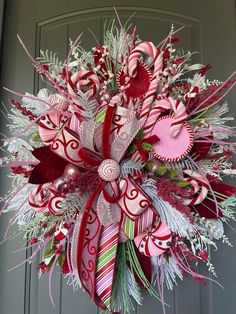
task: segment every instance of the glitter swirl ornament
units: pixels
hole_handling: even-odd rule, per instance
[[[105,181],[113,181],[117,179],[119,177],[120,173],[120,167],[118,163],[114,160],[110,159],[107,159],[102,161],[98,168],[98,173],[101,178]]]

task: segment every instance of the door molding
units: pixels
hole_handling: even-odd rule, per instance
[[[117,6],[115,7],[118,13],[122,11],[130,11],[134,12],[161,14],[164,16],[171,16],[191,21],[197,23],[202,24],[202,19],[187,15],[172,11],[147,7],[135,6]],[[79,15],[83,15],[87,14],[103,12],[113,12],[114,14],[114,8],[112,7],[96,7],[98,8],[94,8],[81,10],[72,11],[72,12],[60,15],[47,19],[38,22],[38,26],[41,27],[50,23],[52,23],[60,20],[65,19],[71,18]]]
[[[130,13],[130,15],[136,12],[136,16],[147,17],[151,19],[155,19],[172,22],[172,21],[190,28],[197,30],[198,42],[197,50],[200,56],[200,60],[203,64],[203,22],[201,18],[194,17],[190,15],[184,14],[174,11],[148,7],[142,6],[115,6],[118,13]],[[110,6],[104,6],[102,7],[93,8],[78,10],[74,11],[43,20],[36,23],[36,44],[35,51],[36,55],[37,55],[41,33],[41,30],[45,27],[56,27],[64,24],[68,24],[68,21],[73,20],[77,17],[88,16],[88,19],[92,19],[104,15],[105,18],[108,14],[112,14],[115,17],[114,7]]]

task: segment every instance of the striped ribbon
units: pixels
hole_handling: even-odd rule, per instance
[[[112,289],[114,274],[115,270],[116,256],[118,241],[119,227],[119,223],[108,226],[103,226],[102,229],[97,258],[96,277],[96,282],[95,280],[96,287],[96,291],[98,296],[107,308],[109,310],[111,310],[111,303]]]
[[[128,216],[124,215],[123,214],[123,219],[121,224],[121,228],[124,232],[127,237],[131,240],[132,240],[139,234],[143,232],[146,228],[150,226],[155,219],[157,215],[155,214],[153,210],[149,207],[140,215],[138,219],[134,220],[131,220]]]

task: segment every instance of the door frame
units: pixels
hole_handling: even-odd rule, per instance
[[[6,0],[0,0],[0,67],[1,69],[2,57],[3,42],[4,28],[5,15],[6,7]]]

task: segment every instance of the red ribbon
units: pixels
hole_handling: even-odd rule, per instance
[[[94,202],[99,194],[103,197],[105,205],[115,203],[126,213],[130,210],[130,216],[134,219],[138,218],[141,213],[147,208],[149,200],[142,192],[137,184],[130,178],[123,180],[116,180],[109,182],[101,179],[96,189],[92,193],[89,198],[82,216],[78,237],[76,262],[77,264],[78,274],[84,289],[88,292],[98,306],[105,309],[104,304],[97,295],[95,289],[96,263],[96,256],[97,256],[101,231],[101,223],[98,217],[97,211],[93,207]],[[137,133],[140,126],[131,119],[123,126],[127,127],[122,132],[128,137],[129,141],[122,142],[122,137],[111,146],[111,139],[113,120],[116,110],[116,106],[108,106],[107,108],[104,122],[102,126],[102,157],[96,153],[82,146],[79,137],[72,131],[67,129],[63,130],[58,139],[57,138],[50,148],[60,156],[72,163],[83,168],[96,172],[99,166],[103,160],[112,159],[118,162],[125,152],[129,143]],[[158,139],[153,137],[149,142],[150,143]],[[135,198],[137,204],[133,202]],[[117,147],[121,149],[116,150]]]
[[[84,211],[81,223],[81,227],[79,233],[79,238],[77,250],[77,263],[78,271],[80,278],[83,278],[82,270],[84,243],[86,235],[87,227],[90,214],[94,201],[101,191],[103,191],[104,197],[109,203],[116,203],[119,198],[119,193],[115,193],[119,190],[119,185],[117,180],[115,183],[117,186],[115,190],[113,187],[112,191],[114,191],[115,195],[111,195],[109,191],[105,188],[108,182],[102,181],[96,190],[92,192],[87,202],[85,211]],[[110,136],[112,124],[113,117],[115,113],[115,107],[110,105],[107,109],[104,123],[103,127],[102,140],[102,154],[104,159],[110,159]],[[83,147],[78,153],[79,157],[87,164],[94,167],[98,167],[101,162],[96,159],[92,158]],[[93,298],[97,305],[101,308],[106,309],[101,303],[96,295],[95,286],[94,284],[92,291],[89,291],[82,279],[81,282],[85,290],[89,292],[90,296]],[[95,270],[93,276],[93,280],[95,280]]]
[[[108,106],[105,117],[102,134],[102,155],[104,160],[106,159],[110,159],[110,150],[111,146],[110,141],[110,137],[112,125],[113,118],[116,110],[116,106]],[[116,189],[113,184],[105,181],[102,181],[97,190],[101,191],[102,189],[104,197],[108,203],[115,203],[118,201],[119,197],[119,184],[117,180],[116,180],[112,183],[116,185]],[[100,163],[100,161],[91,157],[88,153],[88,151],[83,148],[79,150],[78,154],[81,159],[87,164],[88,164],[93,167],[97,167],[94,169],[96,170]],[[114,195],[111,194],[106,187],[107,183],[108,184]]]

